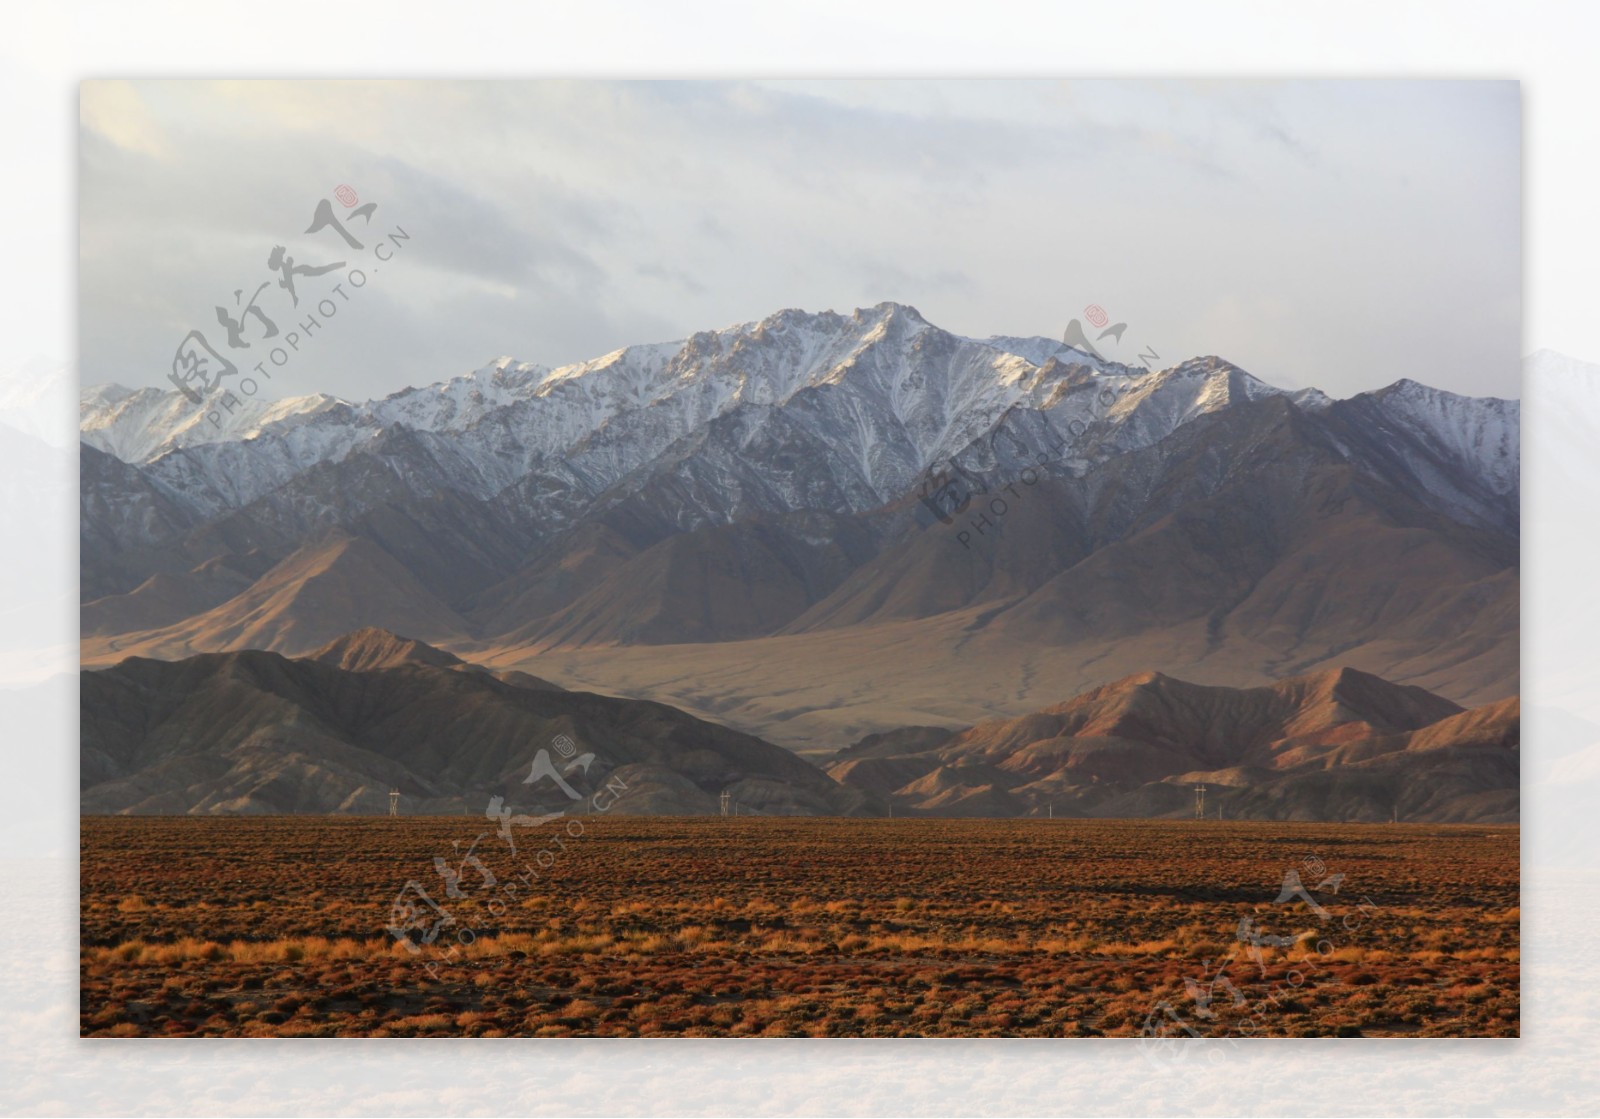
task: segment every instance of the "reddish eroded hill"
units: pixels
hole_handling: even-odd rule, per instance
[[[881,735],[841,752],[828,771],[840,782],[888,797],[907,811],[947,814],[1178,816],[1194,813],[1193,785],[1208,785],[1208,813],[1299,819],[1403,819],[1502,821],[1517,819],[1519,704],[1515,698],[1469,710],[1426,691],[1346,668],[1244,689],[1196,685],[1150,671],[1095,689],[1066,702],[1019,718],[996,720],[940,736],[920,727],[914,733]]]

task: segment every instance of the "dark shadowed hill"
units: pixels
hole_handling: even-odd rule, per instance
[[[493,796],[525,815],[581,808],[580,797],[616,777],[630,790],[614,810],[635,813],[713,813],[724,789],[743,810],[772,814],[850,814],[872,798],[839,785],[786,750],[657,703],[565,691],[524,673],[493,674],[416,641],[370,629],[348,635],[303,660],[262,651],[202,655],[171,663],[133,657],[112,668],[81,673],[81,809],[93,813],[372,813],[387,810],[389,790],[400,789],[406,811],[482,814]],[[549,777],[525,784],[541,751],[562,770],[573,797]]]

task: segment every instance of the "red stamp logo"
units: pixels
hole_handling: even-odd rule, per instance
[[[1097,328],[1104,327],[1109,320],[1109,316],[1103,308],[1098,305],[1091,305],[1085,308],[1085,316],[1093,326]]]
[[[358,197],[354,189],[347,185],[341,184],[336,188],[335,195],[340,202],[347,208],[352,207],[358,202]]]

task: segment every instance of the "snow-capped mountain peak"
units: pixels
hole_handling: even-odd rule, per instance
[[[252,502],[318,465],[365,453],[413,490],[450,489],[483,501],[518,488],[538,492],[555,522],[602,495],[633,492],[656,477],[674,477],[681,492],[707,495],[682,515],[734,517],[770,506],[864,512],[909,492],[930,468],[988,445],[1009,416],[1027,414],[1030,440],[1055,446],[1074,468],[1157,443],[1198,417],[1285,393],[1216,356],[1197,357],[1158,371],[1103,361],[1048,338],[962,337],[930,324],[914,307],[884,303],[845,314],[792,309],[673,341],[624,347],[590,360],[551,368],[506,357],[445,381],[357,404],[321,394],[276,402],[249,400],[216,423],[176,392],[99,387],[82,394],[82,440],[126,462],[145,465],[153,482],[207,517]],[[1404,381],[1374,396],[1372,404],[1442,461],[1460,464],[1478,453],[1492,457],[1493,487],[1516,485],[1515,404],[1474,401]],[[1303,390],[1288,399],[1318,410],[1332,406],[1326,397]],[[976,469],[1012,468],[981,453]]]
[[[1520,483],[1520,407],[1518,401],[1464,396],[1405,378],[1365,396],[1381,404],[1384,415],[1450,463],[1475,467],[1497,495],[1513,493]]]
[[[179,392],[150,388],[131,390],[115,384],[87,387],[80,395],[80,440],[127,462],[149,461],[180,447],[254,439],[266,431],[284,433],[336,409],[349,407],[342,400],[322,393],[273,401],[256,397],[244,398],[232,409],[197,407]]]

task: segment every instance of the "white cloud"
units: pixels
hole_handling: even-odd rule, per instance
[[[1100,302],[1166,357],[1219,353],[1272,381],[1312,383],[1342,395],[1411,375],[1464,391],[1516,394],[1520,255],[1517,93],[1509,82],[620,82],[95,83],[83,115],[83,377],[158,384],[184,323],[212,323],[212,308],[261,271],[268,248],[302,240],[314,204],[343,182],[380,206],[373,219],[412,231],[404,270],[370,309],[394,320],[349,327],[337,367],[308,362],[279,389],[364,396],[441,378],[505,352],[550,365],[796,307],[845,309],[895,298],[956,332],[1057,335],[1087,302]]]
[[[168,154],[169,148],[164,133],[133,83],[125,81],[102,80],[83,82],[80,87],[80,119],[83,125],[111,142],[124,151],[158,157]]]

